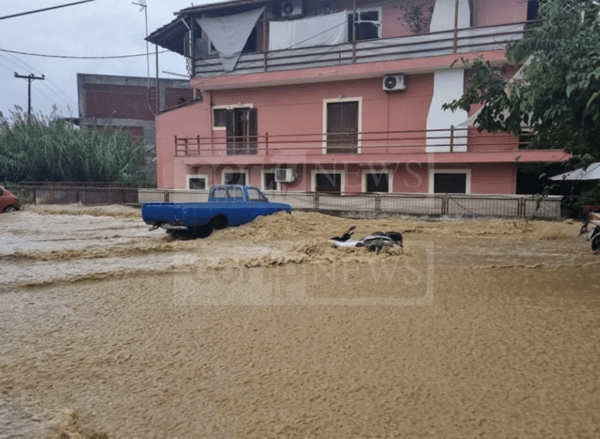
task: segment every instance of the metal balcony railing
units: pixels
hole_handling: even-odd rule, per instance
[[[521,39],[526,31],[526,22],[474,28],[456,29],[419,35],[358,41],[329,46],[323,46],[241,54],[233,74],[243,74],[300,69],[397,60],[466,53],[488,50],[502,50],[510,43]],[[193,59],[194,77],[222,76],[226,74],[217,55]]]
[[[174,136],[174,157],[219,157],[236,155],[267,156],[326,156],[334,154],[383,156],[393,154],[410,154],[432,152],[466,152],[471,144],[492,151],[516,150],[527,146],[525,142],[513,136],[493,134],[478,134],[474,128],[458,128],[452,127],[448,129],[396,131],[382,132],[355,132],[328,134],[319,133],[309,134],[283,134],[271,135],[267,133],[250,137],[244,136],[203,137],[198,136],[190,138]]]

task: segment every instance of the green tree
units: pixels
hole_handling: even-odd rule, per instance
[[[539,11],[540,22],[530,24],[524,38],[507,48],[507,57],[510,62],[517,65],[526,63],[522,70],[522,79],[512,81],[506,78],[502,70],[493,67],[483,59],[478,59],[467,65],[474,73],[469,86],[462,98],[444,105],[445,109],[463,109],[468,111],[473,104],[484,104],[475,122],[479,130],[520,134],[523,125],[530,125],[531,148],[556,148],[565,150],[573,156],[572,165],[584,166],[594,161],[600,161],[600,3],[590,0],[541,0]]]
[[[9,123],[0,128],[0,181],[12,182],[35,181],[113,182],[121,184],[143,184],[143,174],[140,169],[145,160],[146,150],[144,145],[134,144],[128,134],[121,132],[80,129],[76,126],[54,114],[50,117],[38,116],[28,118],[17,106],[17,111],[12,111]]]

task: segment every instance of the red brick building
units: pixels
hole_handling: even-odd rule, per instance
[[[188,80],[168,79],[160,79],[158,98],[156,88],[156,79],[139,77],[87,74],[77,74],[79,114],[80,126],[98,129],[117,129],[130,133],[134,140],[144,143],[150,149],[154,150],[155,142],[155,118],[158,108],[162,111],[192,100],[192,91]],[[147,167],[146,172],[148,180],[152,182],[156,182],[156,173],[155,158],[152,158]]]

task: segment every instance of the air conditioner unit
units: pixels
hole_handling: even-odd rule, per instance
[[[278,182],[282,182],[287,183],[295,181],[297,176],[294,170],[295,169],[287,168],[278,168],[276,169],[275,170],[275,181]]]
[[[404,75],[399,74],[397,75],[388,75],[384,76],[383,81],[383,90],[388,92],[405,90],[406,86]]]
[[[281,9],[283,18],[294,18],[303,16],[302,4],[302,0],[291,0],[289,1],[285,1],[282,5]]]

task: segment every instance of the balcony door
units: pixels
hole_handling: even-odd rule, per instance
[[[227,151],[228,155],[257,154],[257,108],[235,108],[225,111],[226,117]]]
[[[345,102],[327,102],[327,153],[356,153],[358,145],[359,115],[359,101],[347,101]]]

